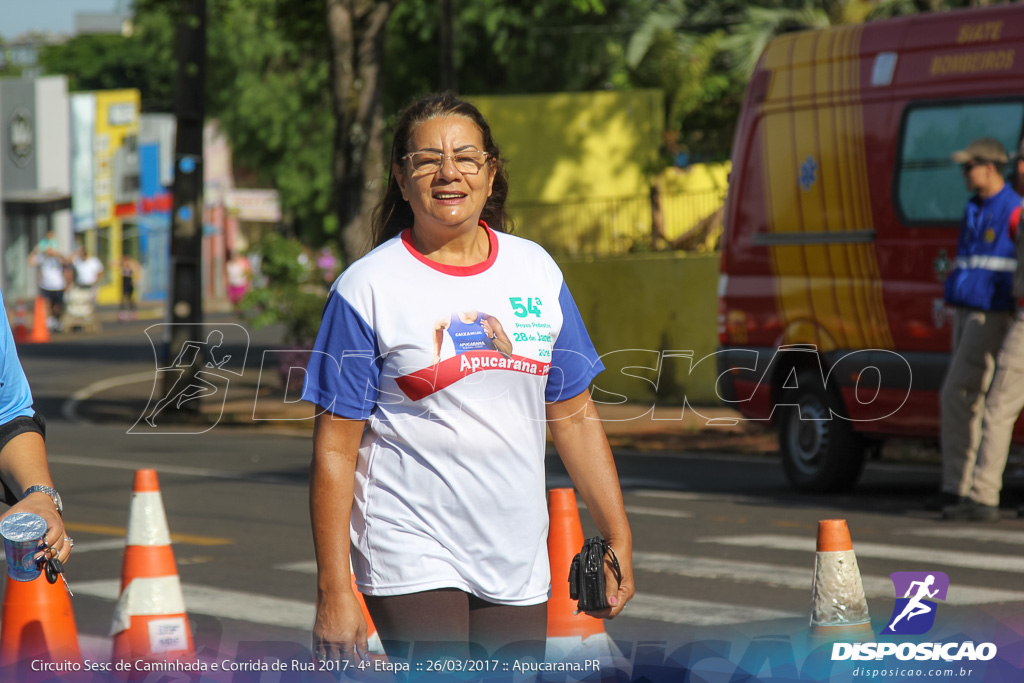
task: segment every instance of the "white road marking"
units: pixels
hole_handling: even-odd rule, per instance
[[[77,408],[78,404],[101,392],[121,386],[139,383],[145,381],[153,382],[155,378],[155,372],[152,370],[96,381],[76,391],[62,404],[61,409],[62,416],[71,423],[89,424],[77,416]]]
[[[624,508],[628,515],[658,516],[669,518],[690,518],[694,516],[694,513],[688,511],[665,508],[627,505]],[[577,508],[586,509],[586,504],[579,500]]]
[[[924,537],[941,538],[960,540],[975,540],[983,542],[991,542],[1009,544],[1024,545],[1024,532],[1004,530],[955,527],[943,527],[945,528],[912,529],[900,532],[901,533]]]
[[[638,570],[671,574],[685,577],[751,583],[806,591],[810,596],[813,574],[813,560],[804,568],[763,563],[660,553],[634,552],[634,569]],[[1024,602],[1024,591],[1016,591],[967,586],[954,583],[950,586],[946,604],[968,605],[1013,602]],[[870,576],[861,576],[867,598],[894,598],[894,587],[890,577]]]
[[[282,627],[308,630],[312,628],[315,615],[315,603],[273,597],[257,594],[191,584],[181,584],[186,611],[190,613]],[[120,580],[106,580],[73,582],[73,590],[78,594],[114,601],[118,599],[120,592]]]
[[[76,542],[72,550],[73,555],[77,555],[88,552],[116,550],[124,550],[127,541],[123,538],[117,538],[108,540],[94,541]]]
[[[294,483],[296,479],[259,472],[236,472],[203,468],[151,463],[144,463],[137,461],[83,457],[54,454],[48,454],[48,461],[54,463],[79,466],[129,470],[152,469],[159,473],[193,477],[245,481],[270,484],[279,483]]]
[[[1024,573],[1024,557],[1017,557],[993,554],[891,545],[875,543],[854,542],[853,548],[857,557],[867,557],[920,563],[928,567],[939,566],[952,566],[987,570]],[[810,554],[816,552],[816,540],[812,537],[801,537],[778,535],[749,535],[730,537],[713,537],[698,539],[698,542],[713,543],[744,547],[800,551]]]
[[[627,605],[622,616],[632,618],[656,620],[662,622],[698,626],[716,626],[777,619],[806,618],[807,614],[740,605],[733,605],[715,602],[646,594],[637,594]]]

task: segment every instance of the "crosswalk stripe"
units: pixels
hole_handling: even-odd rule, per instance
[[[1024,545],[1024,532],[1016,531],[954,527],[946,527],[931,529],[910,529],[899,533],[924,537],[941,538],[960,540],[964,539],[1017,545]]]
[[[629,505],[625,505],[625,511],[630,515],[658,516],[669,518],[690,518],[694,516],[694,513],[688,511],[665,508]],[[586,504],[582,501],[578,501],[577,506],[581,509],[586,509]]]
[[[625,509],[628,515],[654,516],[670,518],[689,518],[694,516],[692,512],[681,510],[675,510],[663,508],[648,507],[631,505],[626,505]]]
[[[1024,572],[1024,557],[1014,557],[1002,555],[900,546],[875,543],[854,542],[854,551],[858,557],[917,562],[930,566],[950,566],[1019,573]],[[799,551],[813,553],[816,549],[816,541],[814,537],[809,538],[778,535],[750,535],[746,536],[700,538],[698,542],[713,543],[744,547]]]
[[[315,603],[273,597],[256,594],[191,584],[181,584],[187,612],[228,619],[306,630],[312,629],[315,616]],[[115,601],[119,598],[120,581],[113,579],[105,580],[73,582],[73,590],[78,594]]]
[[[311,628],[315,617],[315,603],[277,598],[192,584],[181,584],[187,612],[221,618],[307,630]],[[664,596],[642,594],[634,597],[625,615],[634,618],[698,626],[710,626],[799,617],[801,613]],[[119,598],[119,582],[115,580],[75,581],[74,590],[79,594],[114,601]],[[311,563],[295,563],[278,567],[305,572]]]
[[[125,538],[113,539],[98,541],[77,542],[74,546],[72,551],[73,555],[77,555],[88,552],[116,550],[123,550],[125,547]]]
[[[670,574],[690,578],[725,580],[801,590],[810,595],[813,576],[813,565],[803,568],[763,563],[647,552],[633,552],[634,569],[645,571]],[[1024,592],[952,584],[949,589],[945,603],[960,605],[987,604],[1024,601]],[[890,577],[861,576],[867,598],[892,598],[894,589]]]
[[[777,619],[785,619],[806,616],[800,613],[698,600],[646,594],[637,594],[627,605],[622,615],[624,617],[655,620],[663,622],[696,626],[716,626]]]

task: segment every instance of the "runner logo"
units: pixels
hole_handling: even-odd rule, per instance
[[[946,601],[949,584],[948,574],[937,572],[894,572],[890,576],[893,581],[897,598],[892,615],[887,626],[880,634],[918,635],[923,634],[930,630],[934,624],[937,604],[932,599]]]
[[[210,430],[220,421],[232,376],[241,377],[244,371],[249,343],[248,333],[242,326],[231,323],[199,325],[201,333],[199,338],[186,340],[176,349],[172,360],[168,362],[161,360],[166,357],[162,350],[168,348],[174,326],[187,327],[193,333],[195,327],[179,324],[165,323],[150,326],[145,332],[153,348],[157,364],[151,395],[139,420],[127,432],[131,434],[199,434]],[[197,408],[200,401],[207,407],[202,421],[177,419],[174,413]]]

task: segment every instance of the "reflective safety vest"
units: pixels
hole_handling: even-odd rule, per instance
[[[1015,245],[1009,234],[1010,219],[1015,210],[1021,206],[1021,198],[1007,185],[993,197],[983,200],[975,196],[969,200],[961,227],[957,256],[954,266],[945,283],[945,299],[948,304],[983,310],[1010,310],[1014,309],[1013,282],[1017,262]]]

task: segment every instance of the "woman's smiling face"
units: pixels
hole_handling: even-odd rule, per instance
[[[493,186],[495,172],[491,163],[485,160],[477,173],[468,173],[459,169],[455,162],[455,154],[485,150],[482,133],[473,121],[460,117],[436,117],[420,124],[411,131],[408,149],[410,153],[431,152],[444,155],[439,170],[425,172],[415,168],[411,159],[407,157],[393,169],[404,198],[409,202],[415,218],[414,227],[445,227],[470,229],[476,226]]]

